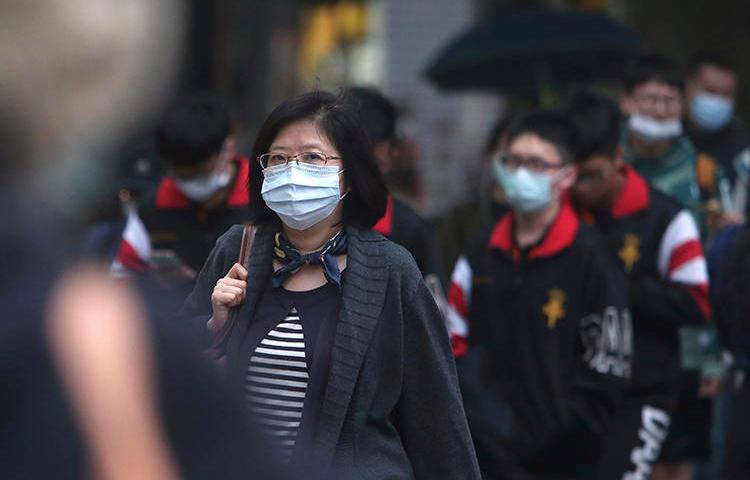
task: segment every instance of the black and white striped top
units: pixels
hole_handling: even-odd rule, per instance
[[[268,434],[279,451],[284,461],[288,461],[291,457],[302,418],[309,377],[309,373],[305,350],[305,336],[298,312],[293,306],[284,320],[269,331],[262,339],[252,354],[248,368],[246,395],[249,407],[264,431]]]

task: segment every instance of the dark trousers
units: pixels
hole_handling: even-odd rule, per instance
[[[750,383],[746,372],[742,384],[739,388],[727,434],[725,454],[723,468],[723,477],[727,479],[750,479]]]
[[[632,480],[648,480],[654,463],[658,459],[671,422],[671,413],[674,407],[676,392],[665,391],[630,393],[625,396],[616,411],[614,419],[607,434],[602,455],[600,459],[597,478],[604,480],[619,480],[625,478]]]

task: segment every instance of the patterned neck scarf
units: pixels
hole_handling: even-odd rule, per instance
[[[272,288],[278,288],[294,273],[305,264],[320,265],[328,282],[335,284],[341,288],[341,274],[335,257],[347,251],[348,239],[346,232],[342,229],[319,250],[315,252],[303,255],[279,232],[274,237],[274,257],[284,266],[272,274],[271,282]]]

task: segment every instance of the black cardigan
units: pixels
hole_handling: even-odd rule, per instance
[[[347,271],[343,286],[341,308],[333,342],[330,368],[317,427],[313,434],[307,457],[303,462],[307,478],[421,479],[480,479],[479,471],[464,411],[445,325],[413,259],[406,250],[374,232],[347,227],[348,238]],[[255,305],[266,286],[272,269],[272,238],[279,226],[270,224],[259,228],[251,254],[247,295],[239,313],[239,320],[229,339],[227,367],[230,381],[239,389],[243,386],[246,360],[237,356],[252,317]],[[183,312],[195,327],[203,330],[211,312],[210,297],[216,281],[225,275],[237,258],[242,235],[242,227],[234,226],[218,240],[199,276],[194,290],[186,301]]]

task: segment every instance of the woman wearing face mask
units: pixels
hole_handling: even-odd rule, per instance
[[[314,92],[281,103],[269,116],[259,132],[253,152],[257,167],[251,170],[251,221],[257,228],[247,271],[237,263],[243,229],[236,225],[218,240],[185,307],[185,314],[210,332],[224,327],[231,308],[240,307],[227,342],[228,379],[246,395],[248,411],[267,433],[279,456],[296,470],[322,478],[400,478],[453,479],[478,478],[478,470],[460,396],[446,332],[439,313],[410,255],[369,228],[383,215],[387,195],[366,136],[349,106],[330,93]]]

